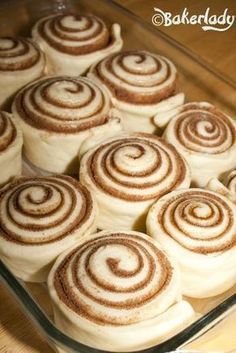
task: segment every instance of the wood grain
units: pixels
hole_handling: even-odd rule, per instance
[[[184,45],[189,49],[204,59],[213,66],[236,81],[236,25],[235,25],[225,32],[218,32],[210,31],[204,32],[199,24],[195,26],[187,25],[168,26],[167,27],[161,26],[157,28],[164,32]],[[134,13],[150,23],[154,12],[153,8],[156,7],[176,15],[181,13],[186,6],[190,14],[203,14],[208,6],[211,10],[210,13],[218,15],[222,14],[225,8],[228,8],[228,13],[232,15],[236,14],[236,0],[207,0],[184,0],[180,1],[160,0],[116,0],[117,3],[124,6]]]
[[[7,289],[5,289],[2,284],[0,287],[0,316],[1,320],[0,327],[0,353],[53,353],[53,350],[49,346],[45,340],[40,336],[30,320],[27,318],[14,299]]]
[[[189,48],[198,55],[205,59],[212,65],[236,81],[236,47],[235,43],[236,37],[236,27],[222,33],[214,32],[203,32],[200,26],[182,26],[161,27],[160,29]],[[52,353],[53,351],[45,341],[39,334],[27,317],[23,313],[16,302],[5,288],[1,285],[0,290],[0,315],[1,319],[0,328],[0,353]],[[215,14],[220,14],[227,7],[231,14],[236,14],[236,0],[207,0],[188,0],[179,1],[175,0],[115,0],[120,4],[124,6],[150,23],[154,6],[161,8],[163,10],[178,14],[184,7],[188,7],[189,11],[194,14],[198,14],[203,13],[206,8],[206,4],[210,7]],[[215,330],[210,331],[206,336],[188,347],[202,350],[213,349],[219,350],[236,348],[236,335],[231,334],[236,322],[236,313],[234,313]],[[38,294],[42,297],[46,294],[42,292]]]

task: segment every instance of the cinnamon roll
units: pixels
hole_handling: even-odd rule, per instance
[[[147,212],[152,203],[163,195],[175,189],[184,188],[189,187],[191,178],[187,164],[172,145],[152,134],[140,133],[124,133],[119,136],[114,137],[103,142],[99,145],[90,150],[82,157],[80,165],[80,181],[89,188],[96,198],[100,208],[100,214],[98,224],[98,229],[108,229],[145,230],[145,220]]]
[[[21,88],[30,82],[33,81],[43,75],[45,64],[44,56],[37,44],[32,41],[31,39],[19,37],[0,37],[0,79],[1,83],[0,88],[0,107],[5,107],[12,96]]]
[[[62,331],[82,343],[98,349],[121,352],[135,351],[149,347],[162,342],[188,325],[194,316],[192,306],[182,299],[179,272],[172,260],[163,252],[151,238],[144,234],[136,232],[113,232],[104,231],[87,237],[75,247],[64,253],[58,258],[49,275],[48,286],[53,305],[55,323]]]
[[[78,243],[78,240],[96,229],[97,208],[96,204],[87,188],[71,177],[65,176],[54,176],[52,177],[22,177],[9,184],[0,190],[0,252],[1,258],[13,272],[17,276],[26,281],[37,282],[41,282],[46,280],[50,267],[58,255],[70,247]]]
[[[198,102],[196,103],[189,103],[180,108],[178,113],[169,123],[164,133],[163,137],[168,141],[174,144],[177,150],[185,157],[191,168],[193,185],[197,186],[204,187],[211,178],[218,178],[225,172],[236,167],[236,126],[233,120],[211,104],[204,102]]]
[[[152,133],[156,130],[156,126],[153,121],[154,116],[161,121],[165,121],[165,116],[173,113],[184,101],[184,93],[176,93],[177,77],[177,72],[176,68],[172,62],[166,58],[150,52],[141,51],[127,51],[114,54],[104,59],[91,67],[88,76],[106,87],[111,97],[113,105],[123,113],[124,117],[124,125],[126,130],[131,131],[139,131]]]
[[[236,204],[236,169],[225,174],[222,179],[219,180],[215,178],[210,179],[210,180],[207,185],[207,188],[213,191],[215,191],[227,197]]]
[[[11,114],[6,112],[0,111],[0,171],[1,169],[0,176],[0,185],[8,182],[11,178],[21,174],[21,166],[22,160],[21,153],[22,149],[23,141],[22,133],[17,122],[12,118]]]
[[[99,18],[93,15],[69,14],[56,14],[40,19],[35,25],[32,30],[32,36],[46,54],[47,64],[47,70],[51,73],[76,76],[82,74],[93,64],[109,55],[118,51],[122,48],[123,42],[120,33],[120,26],[114,23],[109,30],[105,23]]]
[[[164,196],[153,205],[150,210],[147,217],[147,233],[157,240],[162,247],[166,250],[169,255],[174,257],[180,266],[182,279],[183,293],[190,297],[201,298],[214,296],[224,292],[233,286],[236,282],[236,209],[234,204],[225,197],[217,193],[196,188],[194,189],[174,191]]]
[[[105,91],[100,88],[97,84],[86,78],[74,78],[66,76],[53,76],[42,79],[31,84],[22,89],[17,95],[13,103],[12,111],[15,117],[20,123],[24,136],[24,151],[26,156],[29,161],[38,167],[49,172],[74,174],[78,169],[78,154],[81,146],[84,141],[93,134],[94,129],[98,129],[99,134],[104,136],[108,129],[113,129],[112,114],[109,98]]]

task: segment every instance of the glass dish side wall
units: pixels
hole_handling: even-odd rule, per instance
[[[144,49],[155,52],[168,57],[173,60],[178,67],[181,87],[186,94],[186,100],[203,100],[212,102],[231,115],[235,117],[235,91],[236,83],[228,81],[228,77],[223,77],[216,72],[212,72],[199,58],[193,57],[191,53],[152,26],[150,18],[150,25],[147,25],[112,2],[99,0],[88,1],[84,0],[56,0],[52,1],[44,0],[39,1],[27,0],[12,0],[0,3],[0,35],[22,35],[29,36],[32,24],[39,18],[49,14],[64,11],[71,11],[92,12],[103,18],[109,24],[116,22],[120,23],[122,27],[122,34],[125,42],[124,49]],[[32,284],[27,284],[23,292],[20,285],[1,263],[0,265],[1,277],[14,294],[17,299],[23,306],[28,315],[32,318],[49,342],[63,347],[64,351],[71,352],[95,353],[100,351],[82,345],[61,333],[46,317],[50,317],[50,303],[45,298],[46,292],[45,287],[38,288]],[[186,330],[163,344],[144,351],[150,353],[155,351],[162,352],[173,350],[191,340],[195,334],[209,329],[212,325],[221,320],[232,310],[236,307],[236,300],[235,289],[233,291],[213,300],[206,300],[202,311],[203,317]],[[231,295],[222,305],[218,304]],[[36,302],[32,300],[30,294],[35,298]],[[43,314],[42,308],[48,315]]]

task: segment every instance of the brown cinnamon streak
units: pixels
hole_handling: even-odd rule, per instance
[[[58,175],[60,176],[46,177],[29,177],[19,178],[10,184],[0,192],[0,206],[6,197],[8,197],[6,201],[6,212],[7,222],[1,215],[0,222],[0,236],[4,237],[5,239],[25,246],[30,245],[40,245],[52,243],[62,239],[78,229],[88,220],[91,215],[93,203],[90,193],[86,188],[73,178],[66,176]],[[46,202],[51,197],[48,189],[53,190],[57,189],[57,192],[61,194],[61,199],[59,204],[52,210],[46,211],[43,207],[43,202],[37,203],[36,204],[42,207],[42,213],[38,214],[32,213],[29,205],[29,212],[27,213],[25,205],[23,209],[19,199],[22,191],[26,192],[28,188],[38,187],[43,188],[47,188],[43,198]],[[21,230],[26,231],[28,236],[35,231],[45,233],[48,229],[52,229],[57,226],[64,223],[63,222],[77,206],[75,193],[80,193],[82,200],[82,205],[79,205],[79,212],[73,221],[68,226],[66,229],[62,228],[63,229],[56,234],[54,234],[42,241],[35,239],[33,234],[31,240],[25,240],[20,235]],[[65,201],[64,196],[60,191],[59,187],[63,189],[69,195],[71,204],[67,213],[53,222],[47,221],[47,224],[40,225],[34,224],[34,219],[49,217],[56,214],[63,206]],[[18,220],[15,219],[12,213],[12,209],[14,210],[23,216],[29,216],[31,223],[23,224]],[[17,229],[17,233],[12,232],[8,227],[9,222],[15,225]],[[31,197],[31,204],[35,203]],[[27,199],[29,200],[29,195],[27,195]]]
[[[58,267],[54,275],[54,283],[55,289],[60,300],[79,316],[84,318],[99,325],[109,325],[113,326],[128,325],[134,323],[136,318],[130,319],[126,322],[122,322],[119,318],[119,313],[115,318],[108,314],[100,315],[91,305],[87,305],[83,299],[83,295],[95,303],[108,308],[127,311],[136,308],[144,306],[144,305],[158,296],[167,288],[172,277],[172,268],[165,255],[150,242],[136,235],[129,235],[125,233],[113,233],[110,235],[101,236],[85,242],[68,254]],[[102,276],[98,279],[90,274],[94,271],[91,267],[90,260],[91,256],[95,256],[99,249],[111,246],[122,246],[129,249],[139,258],[145,258],[148,260],[148,268],[147,275],[142,282],[121,291],[115,284],[115,278],[123,277],[124,273],[121,273],[119,267],[119,260],[113,269],[114,283],[107,283],[106,278],[102,278]],[[123,301],[111,301],[101,297],[103,291],[121,293],[137,293],[136,299],[130,299]],[[159,264],[161,273],[159,282],[145,293],[139,294],[142,289],[147,287],[150,282],[156,274],[156,268],[155,261]],[[89,278],[96,286],[98,291],[91,292],[89,289],[84,287],[82,281],[81,273]],[[144,268],[139,259],[137,266],[136,271],[127,271],[126,277],[131,279],[140,273],[139,272]],[[73,288],[68,280],[69,271],[72,271]],[[151,249],[152,253],[149,253],[145,246]],[[108,270],[110,268],[109,259],[107,261]],[[83,255],[87,258],[81,263]],[[101,288],[101,293],[98,292]]]

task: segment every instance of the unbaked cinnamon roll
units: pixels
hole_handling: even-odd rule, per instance
[[[35,25],[32,30],[32,36],[46,54],[47,64],[47,70],[51,73],[76,76],[85,72],[92,64],[97,62],[110,54],[117,52],[122,48],[123,42],[120,33],[120,26],[114,23],[109,30],[105,23],[99,18],[93,15],[69,14],[56,14],[40,19]]]
[[[0,103],[0,107],[6,106],[10,98],[21,88],[30,82],[33,81],[43,75],[45,64],[44,56],[37,44],[28,38],[16,37],[0,37]]]
[[[97,84],[86,78],[74,78],[66,76],[52,76],[37,81],[27,86],[20,91],[15,98],[12,109],[13,114],[20,123],[24,136],[24,151],[26,156],[29,161],[38,167],[49,172],[75,174],[78,169],[78,153],[83,142],[88,138],[93,138],[95,128],[99,131],[96,133],[105,136],[107,131],[113,129],[112,112],[108,95]]]
[[[55,323],[62,331],[82,343],[98,349],[121,352],[126,351],[137,351],[154,345],[164,341],[188,325],[194,317],[192,306],[182,299],[179,272],[172,260],[162,251],[158,247],[156,242],[146,235],[138,232],[111,232],[105,231],[87,237],[77,246],[62,254],[55,263],[49,275],[48,286],[53,305]]]
[[[18,123],[12,118],[12,115],[6,112],[0,111],[0,185],[6,183],[12,178],[16,176],[21,174],[22,155],[22,151],[23,139],[21,130]]]
[[[225,174],[222,179],[219,180],[215,178],[210,179],[206,187],[210,190],[215,191],[227,197],[236,204],[236,169]]]
[[[185,157],[191,168],[193,185],[197,186],[204,187],[211,178],[218,178],[225,172],[236,167],[236,126],[233,120],[211,104],[204,102],[198,102],[196,103],[189,103],[180,108],[178,113],[169,123],[164,133],[163,137],[169,142],[173,143],[177,150]]]
[[[0,252],[1,258],[13,272],[17,276],[26,281],[37,282],[41,282],[46,280],[49,271],[54,261],[58,255],[70,247],[78,243],[78,239],[96,230],[97,209],[96,204],[87,188],[71,177],[65,176],[56,176],[54,177],[21,177],[0,190]]]
[[[97,64],[92,66],[88,74],[89,77],[104,85],[110,94],[113,105],[123,113],[124,117],[124,125],[126,130],[131,131],[139,131],[152,133],[156,130],[156,126],[153,121],[154,115],[159,121],[164,121],[166,116],[174,113],[177,107],[183,104],[184,100],[184,93],[176,93],[177,79],[177,72],[176,68],[172,62],[166,58],[156,54],[141,50],[139,51],[131,51],[121,52],[110,56],[104,59]]]
[[[98,229],[106,229],[145,230],[145,220],[147,212],[152,203],[163,195],[175,189],[185,188],[189,187],[191,178],[187,164],[172,145],[157,137],[155,135],[143,133],[124,133],[119,136],[109,139],[87,152],[82,158],[80,166],[80,181],[89,188],[96,198],[100,207],[100,214],[98,224]]]
[[[157,240],[162,247],[171,256],[176,259],[180,266],[182,279],[183,293],[190,297],[201,298],[214,296],[224,292],[233,286],[236,282],[236,209],[234,204],[225,197],[215,192],[195,188],[187,190],[175,191],[164,196],[155,203],[151,208],[147,217],[147,233]]]

